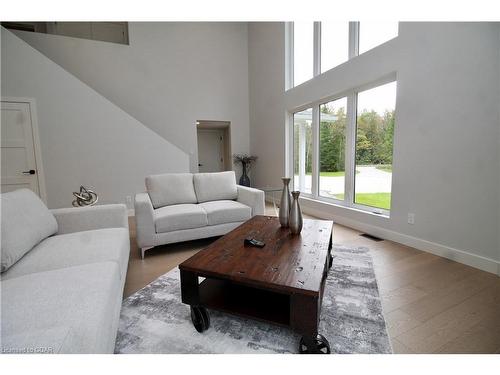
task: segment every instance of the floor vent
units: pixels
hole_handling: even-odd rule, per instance
[[[377,242],[384,241],[384,240],[380,238],[369,234],[364,233],[359,236],[362,236],[369,239]]]

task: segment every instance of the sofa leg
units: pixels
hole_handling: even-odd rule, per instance
[[[145,253],[148,250],[154,247],[152,246],[148,247],[144,247],[140,249],[141,251],[141,258],[144,259]]]

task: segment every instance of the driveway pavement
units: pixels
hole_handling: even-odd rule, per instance
[[[375,168],[375,166],[357,166],[357,172],[355,179],[355,185],[356,193],[370,193],[391,192],[392,173]],[[322,195],[329,195],[344,194],[344,176],[338,177],[328,177],[320,176],[320,190]],[[310,192],[311,190],[312,175],[305,175],[305,185],[306,191]],[[295,186],[298,186],[298,176],[295,176]]]

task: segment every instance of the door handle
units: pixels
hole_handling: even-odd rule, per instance
[[[199,163],[198,166],[202,166],[204,165]]]
[[[22,174],[27,175],[33,175],[37,172],[36,171],[32,169],[28,171],[23,171]]]

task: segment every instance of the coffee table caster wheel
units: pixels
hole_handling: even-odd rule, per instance
[[[322,335],[318,334],[315,339],[309,340],[305,340],[304,337],[301,338],[299,346],[299,350],[300,354],[331,354],[330,347],[328,340]],[[307,341],[312,341],[312,344],[308,344]]]
[[[201,333],[209,328],[210,324],[210,318],[208,312],[204,307],[196,306],[191,306],[191,316],[192,322],[196,330]]]

